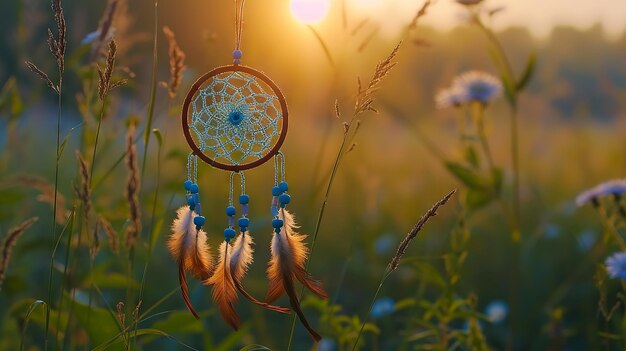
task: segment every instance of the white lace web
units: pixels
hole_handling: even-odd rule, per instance
[[[195,135],[194,140],[199,149],[207,156],[213,160],[222,163],[235,165],[253,162],[265,156],[278,141],[282,128],[282,112],[279,98],[273,91],[270,86],[253,75],[238,71],[218,74],[205,82],[205,86],[198,90],[192,102],[192,108],[189,126]]]

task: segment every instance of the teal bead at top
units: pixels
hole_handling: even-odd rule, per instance
[[[199,187],[198,185],[194,183],[195,184],[191,184],[189,191],[193,194],[195,194],[199,192]]]
[[[240,204],[248,204],[249,202],[249,196],[244,194],[245,195],[240,195],[239,200]]]
[[[205,217],[203,216],[197,216],[195,217],[194,217],[193,221],[196,226],[199,227],[203,226],[205,223]]]
[[[283,224],[283,220],[279,219],[273,219],[272,222],[272,227],[276,229],[278,229],[282,227],[284,223]]]
[[[238,225],[241,227],[249,227],[250,221],[249,219],[245,217],[242,217],[238,219]]]
[[[277,196],[281,195],[283,191],[279,188],[281,187],[276,186],[272,188],[272,194],[273,196]]]
[[[280,190],[283,192],[287,192],[288,190],[288,183],[284,181],[280,182],[278,186],[279,186]]]
[[[279,197],[279,202],[283,205],[289,204],[291,199],[290,195],[286,194],[281,194]]]
[[[188,191],[192,190],[191,189],[191,185],[192,187],[193,182],[189,180],[188,180],[184,182],[184,189]]]
[[[224,236],[227,241],[228,241],[233,238],[234,238],[236,233],[234,229],[230,228],[226,228],[224,231]]]
[[[236,214],[236,210],[234,206],[228,206],[226,209],[226,215],[229,216],[234,216]]]

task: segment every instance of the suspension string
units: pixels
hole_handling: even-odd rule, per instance
[[[278,155],[275,155],[274,158],[274,167],[275,171],[274,178],[274,186],[278,186],[279,180],[279,166]]]
[[[245,2],[245,0],[235,0],[235,25],[236,27],[235,50],[240,52],[241,46],[243,27],[243,13]]]
[[[187,166],[187,179],[197,184],[197,157],[194,152],[192,152],[188,155]]]
[[[281,181],[283,181],[284,182],[286,178],[285,175],[285,157],[282,151],[278,151],[277,155],[280,157],[281,173]]]
[[[236,172],[231,172],[229,179],[229,185],[230,183],[229,190],[229,206],[233,206],[233,179]]]

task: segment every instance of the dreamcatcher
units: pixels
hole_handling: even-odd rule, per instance
[[[184,183],[187,204],[179,209],[173,224],[168,246],[179,266],[179,281],[184,302],[191,313],[199,319],[190,301],[186,279],[187,271],[206,285],[212,285],[212,296],[226,322],[237,330],[241,322],[234,306],[238,299],[238,293],[259,306],[282,313],[290,313],[288,309],[269,304],[285,293],[289,296],[290,306],[315,340],[321,339],[307,321],[299,306],[299,301],[294,286],[294,279],[299,281],[317,295],[327,297],[319,281],[314,280],[304,267],[309,250],[304,244],[305,235],[298,234],[294,217],[286,208],[291,199],[285,176],[285,157],[279,150],[287,134],[288,114],[286,101],[278,86],[263,73],[241,64],[242,55],[241,42],[244,0],[235,0],[236,14],[236,42],[232,65],[215,68],[198,79],[192,86],[185,99],[182,111],[182,125],[185,138],[192,150],[188,157],[187,168],[187,179]],[[249,212],[250,198],[246,193],[244,171],[261,165],[274,159],[275,176],[270,210],[272,217],[271,259],[267,269],[269,288],[264,302],[257,300],[244,289],[242,281],[253,259],[253,238],[249,230],[250,224]],[[224,240],[219,248],[219,259],[214,262],[204,229],[206,220],[202,214],[200,192],[197,180],[198,159],[218,169],[230,171],[228,204],[226,208],[227,226],[224,232]],[[240,181],[240,192],[237,205],[233,200],[236,178]]]

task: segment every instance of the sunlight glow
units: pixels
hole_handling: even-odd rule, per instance
[[[291,0],[291,4],[290,6],[292,14],[299,22],[306,24],[314,24],[319,22],[323,20],[327,15],[329,11],[330,7],[330,0]]]

